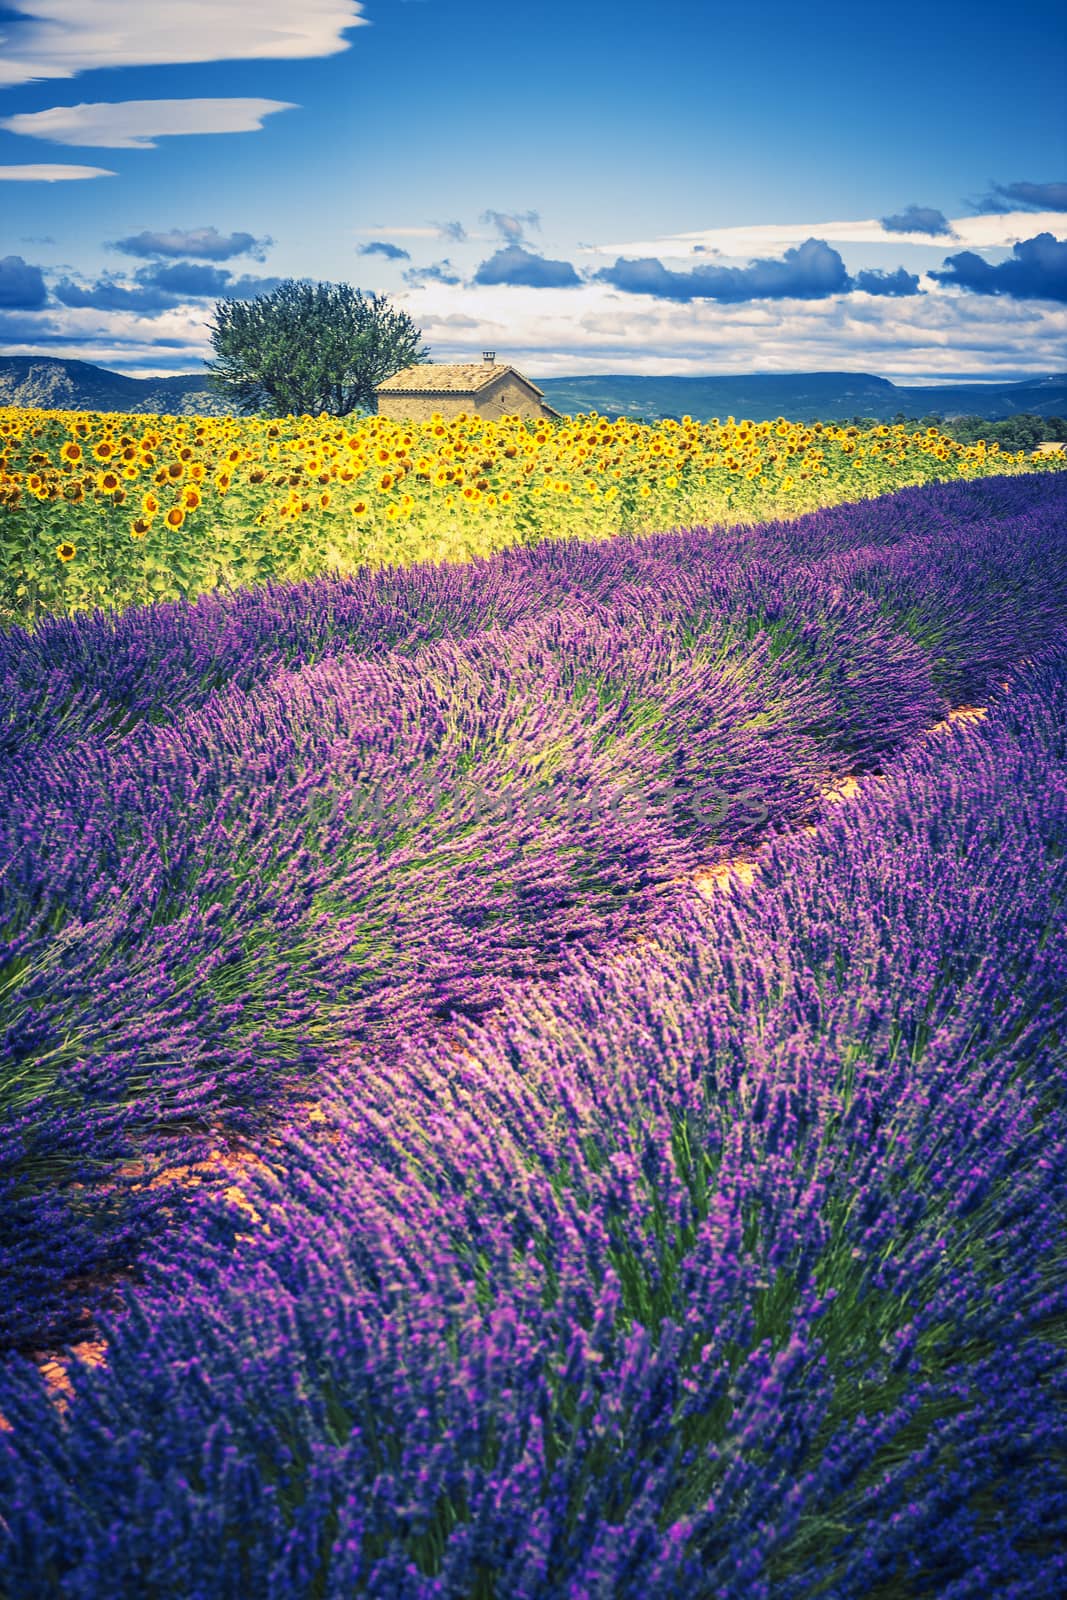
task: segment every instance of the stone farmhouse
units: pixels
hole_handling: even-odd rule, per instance
[[[463,412],[497,420],[509,414],[537,420],[558,418],[562,415],[544,402],[542,390],[509,365],[495,362],[495,352],[485,352],[481,363],[424,363],[406,367],[376,387],[379,415],[402,421],[428,421],[436,411],[444,420]]]

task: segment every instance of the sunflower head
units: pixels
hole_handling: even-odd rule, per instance
[[[76,554],[76,547],[68,541],[62,541],[56,548],[56,553],[61,562],[67,563],[72,560]]]

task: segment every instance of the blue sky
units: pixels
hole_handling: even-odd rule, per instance
[[[592,372],[731,373],[840,369],[871,372],[902,382],[1012,378],[1067,368],[1067,25],[1062,0],[1020,0],[1008,10],[968,4],[803,7],[766,0],[751,8],[694,0],[623,6],[603,0],[361,0],[0,0],[0,353],[76,357],[133,375],[198,371],[213,354],[207,325],[219,298],[263,294],[287,276],[343,283],[384,294],[414,318],[435,360],[478,359],[486,347],[535,378]]]

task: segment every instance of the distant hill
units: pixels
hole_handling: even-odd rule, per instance
[[[36,356],[0,356],[0,406],[86,411],[186,415],[231,415],[231,408],[206,387],[206,373],[164,378],[130,378],[82,361]]]
[[[759,421],[780,416],[799,421],[842,419],[856,415],[888,421],[899,414],[914,420],[933,413],[948,418],[969,414],[994,421],[1026,413],[1067,416],[1067,373],[1008,383],[962,383],[924,387],[902,386],[866,373],[818,372],[715,377],[611,375],[534,379],[552,407],[565,414],[594,411],[603,416],[642,417],[649,421],[689,414],[700,421],[731,416]],[[37,356],[0,356],[0,405],[106,412],[217,415],[235,414],[232,407],[206,387],[206,373],[164,378],[129,378],[83,361]]]
[[[994,421],[1027,412],[1045,416],[1067,415],[1067,373],[1009,383],[960,383],[932,386],[898,386],[885,379],[863,373],[821,372],[811,373],[716,377],[608,375],[532,379],[544,392],[547,403],[565,414],[593,411],[605,416],[641,416],[648,420],[689,415],[700,421],[731,416],[758,421],[782,417],[797,421],[841,419],[857,415],[888,422],[899,413],[912,420],[935,413],[947,418],[969,414]]]

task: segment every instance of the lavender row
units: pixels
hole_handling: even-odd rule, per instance
[[[464,639],[490,626],[509,627],[580,596],[611,601],[624,592],[646,600],[687,572],[720,591],[738,583],[754,561],[775,572],[824,571],[832,592],[873,592],[886,617],[933,651],[939,689],[953,699],[967,661],[977,658],[982,672],[995,671],[1059,638],[1067,592],[1064,523],[1067,489],[1061,480],[1036,475],[921,487],[760,527],[706,528],[593,544],[579,540],[553,541],[460,566],[426,565],[247,591],[88,617],[46,620],[31,634],[17,627],[0,636],[0,747],[12,750],[58,739],[117,738],[141,720],[167,723],[184,707],[200,706],[227,684],[249,689],[285,666],[307,664],[338,653],[372,656],[414,652],[436,639]]]
[[[377,663],[345,655],[246,692],[230,688],[166,728],[138,727],[112,747],[80,743],[10,758],[0,788],[5,1056],[15,1077],[0,1145],[0,1201],[15,1284],[0,1336],[17,1342],[56,1336],[78,1309],[61,1286],[130,1252],[157,1216],[145,1197],[116,1200],[117,1174],[153,1134],[248,1123],[287,1078],[315,1070],[344,1048],[390,1048],[454,1011],[479,1016],[522,976],[552,973],[570,941],[600,943],[634,932],[671,874],[749,844],[764,825],[805,820],[820,782],[851,765],[868,765],[941,712],[922,654],[880,617],[872,600],[845,596],[817,578],[712,562],[656,572],[656,605],[637,581],[613,608],[585,599],[530,623]],[[545,553],[551,567],[584,566],[585,590],[596,587],[595,551],[577,544]],[[99,1209],[76,1184],[108,1193]]]
[[[819,585],[796,584],[787,634],[748,636],[697,589],[685,605],[680,590],[660,615],[636,604],[575,603],[534,621],[380,662],[338,656],[246,691],[231,687],[167,727],[139,726],[115,746],[79,743],[10,758],[0,777],[0,910],[5,1014],[0,1046],[9,1069],[0,1174],[21,1223],[1,1261],[28,1292],[10,1294],[0,1330],[7,1342],[38,1338],[61,1309],[78,1230],[62,1229],[62,1256],[47,1246],[83,1165],[62,1155],[92,1149],[103,1183],[146,1136],[248,1120],[287,1079],[330,1067],[338,1054],[360,1049],[387,1054],[452,1015],[482,1016],[524,977],[552,975],[575,939],[597,948],[638,930],[679,872],[749,845],[768,828],[813,816],[822,784],[925,728],[943,711],[922,652],[883,623],[871,601],[829,600]],[[41,1265],[55,1268],[55,1294],[42,1294]]]
[[[459,1028],[459,1045],[409,1045],[388,1065],[353,1061],[322,1094],[326,1125],[313,1140],[293,1129],[266,1175],[243,1183],[255,1212],[206,1203],[191,1233],[165,1241],[127,1315],[110,1321],[107,1370],[76,1372],[70,1413],[59,1415],[33,1366],[11,1357],[0,1376],[0,1565],[13,1592],[200,1600],[376,1597],[547,1600],[675,1594],[682,1600],[856,1600],[880,1592],[942,1600],[1038,1600],[1067,1580],[1067,1364],[1062,1236],[1067,1214],[1067,938],[1067,653],[1029,667],[988,720],[888,765],[886,782],[804,838],[779,839],[766,854],[759,889],[704,906],[679,893],[640,949],[571,953],[557,985],[528,984],[494,1017]]]

